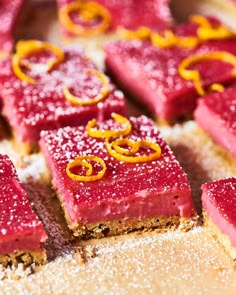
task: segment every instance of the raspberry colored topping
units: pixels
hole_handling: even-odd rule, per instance
[[[146,26],[155,29],[163,29],[171,24],[171,15],[170,10],[168,5],[169,1],[167,0],[148,0],[144,1],[140,0],[125,0],[121,1],[117,0],[113,1],[107,0],[95,0],[95,2],[101,5],[106,9],[107,9],[111,16],[111,29],[115,29],[119,26],[127,27],[125,28],[130,29],[135,29],[141,26]],[[78,15],[70,14],[75,23],[88,27],[89,22],[86,23],[83,18],[78,18]],[[74,2],[74,0],[57,0],[59,9],[68,4]],[[90,19],[91,26],[97,26],[96,19],[92,21]],[[67,33],[71,33],[64,27],[63,28]]]
[[[105,146],[104,139],[96,138],[91,138],[87,133],[85,127],[68,127],[62,128],[56,131],[42,131],[40,145],[52,174],[54,187],[58,192],[68,215],[72,222],[93,222],[105,220],[111,220],[128,217],[142,217],[162,215],[172,215],[189,216],[193,214],[193,207],[190,195],[190,188],[186,176],[174,156],[170,149],[160,136],[159,132],[151,120],[143,116],[139,118],[131,118],[132,128],[132,133],[126,137],[133,141],[142,140],[148,140],[153,141],[160,145],[162,153],[159,159],[145,163],[131,163],[121,162],[110,155]],[[95,155],[103,159],[106,164],[106,173],[103,178],[95,182],[86,183],[72,180],[67,176],[65,171],[67,164],[71,161],[78,155],[91,155]],[[113,120],[109,120],[104,123],[99,124],[99,128],[104,129],[116,129],[123,126]]]
[[[2,0],[0,4],[0,17],[1,21],[0,34],[0,50],[2,50],[8,52],[12,51],[13,47],[13,33],[17,19],[20,13],[22,8],[25,1],[23,0],[13,0],[9,1],[5,0]]]
[[[34,250],[40,248],[40,243],[45,241],[47,237],[45,232],[41,223],[32,210],[25,191],[17,176],[16,171],[12,163],[8,157],[0,154],[0,184],[1,188],[0,205],[0,254],[12,252],[15,250]]]
[[[189,56],[199,54],[203,54],[219,51],[223,51],[236,55],[236,40],[232,38],[225,40],[212,40],[204,42],[195,48],[191,49],[179,47],[161,48],[154,46],[148,41],[133,40],[125,41],[118,41],[108,44],[105,49],[106,53],[106,63],[108,70],[118,81],[127,90],[134,94],[136,98],[146,105],[155,114],[164,119],[170,120],[193,111],[196,105],[196,100],[199,96],[195,88],[193,81],[188,81],[180,77],[178,70],[180,63]],[[224,84],[233,81],[232,71],[233,67],[230,63],[219,60],[204,60],[191,66],[191,69],[196,70],[200,75],[203,88],[208,89],[213,83],[220,83]],[[194,23],[189,23],[175,27],[174,31],[176,35],[185,36],[196,36],[196,32],[198,25]]]
[[[219,227],[222,232],[229,236],[233,246],[236,246],[236,230],[235,232],[236,224],[236,177],[224,179],[218,181],[207,183],[202,186],[203,193],[202,198],[202,202],[203,208],[216,225]]]
[[[123,94],[119,91],[109,82],[109,93],[106,98],[102,102],[89,106],[84,106],[76,105],[68,101],[64,96],[63,91],[65,87],[69,87],[72,94],[85,99],[96,97],[100,92],[103,85],[97,77],[86,72],[87,69],[95,69],[94,63],[85,56],[81,49],[77,48],[71,48],[64,51],[65,57],[64,62],[58,65],[50,71],[45,71],[45,66],[51,56],[48,52],[27,58],[31,65],[30,69],[25,68],[23,72],[32,78],[37,82],[34,84],[30,84],[17,78],[12,70],[11,59],[1,62],[0,85],[0,92],[3,99],[3,113],[8,119],[13,128],[15,129],[18,140],[23,141],[34,142],[38,140],[40,131],[69,125],[74,126],[82,124],[86,124],[89,119],[96,118],[99,120],[109,117],[112,111],[122,113],[124,108],[124,99]]]
[[[207,95],[204,99],[199,100],[197,108],[194,114],[196,120],[201,127],[205,130],[210,133],[214,140],[232,153],[236,158],[236,120],[235,122],[236,114],[236,86],[228,88],[221,92],[218,92]]]

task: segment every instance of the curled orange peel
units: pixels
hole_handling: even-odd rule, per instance
[[[151,31],[148,27],[142,26],[135,31],[129,30],[122,27],[118,27],[117,32],[120,37],[124,39],[130,40],[131,39],[137,39],[142,40],[149,39],[151,35]]]
[[[198,54],[192,55],[184,59],[179,65],[178,70],[179,74],[183,79],[188,80],[192,80],[199,95],[203,95],[206,93],[202,86],[200,73],[196,70],[192,70],[188,68],[197,63],[202,61],[213,60],[220,60],[220,61],[229,63],[233,66],[232,75],[234,77],[236,77],[236,57],[233,55],[227,52],[221,51],[216,51],[214,52],[210,52],[203,54]],[[222,91],[223,87],[221,84],[213,84],[210,88],[215,91]]]
[[[221,92],[225,90],[223,89],[225,89],[223,85],[219,83],[216,83],[212,84],[209,88],[209,89],[212,93],[212,91]]]
[[[65,5],[59,10],[59,19],[61,23],[67,31],[76,35],[84,36],[94,34],[100,34],[106,32],[109,28],[111,24],[111,16],[108,10],[102,5],[95,2],[89,1],[81,1],[77,0]],[[82,24],[75,24],[71,18],[71,13],[78,13],[78,16],[84,21],[90,22],[94,20],[99,20],[98,24],[97,24],[92,27],[87,27]]]
[[[151,36],[151,40],[153,45],[162,48],[167,48],[171,47],[176,46],[187,48],[194,48],[198,43],[198,39],[195,37],[182,37],[175,35],[172,31],[168,30],[167,30],[162,33],[164,34],[156,33],[152,33]]]
[[[191,21],[199,25],[199,27],[197,29],[197,35],[199,39],[203,41],[215,39],[214,40],[220,39],[224,39],[231,38],[235,36],[235,33],[234,33],[227,28],[221,24],[212,24],[208,19],[203,16],[199,15],[195,15],[191,17]]]
[[[39,53],[43,51],[49,51],[53,53],[57,57],[49,59],[47,63],[47,71],[49,71],[54,67],[59,64],[63,62],[64,58],[64,52],[59,48],[49,43],[36,40],[28,40],[26,41],[19,41],[16,46],[16,52],[13,56],[12,59],[12,63],[13,71],[18,78],[31,84],[32,84],[36,83],[35,79],[34,79],[23,72],[21,67],[23,65],[29,69],[31,69],[31,65],[30,62],[23,61],[23,59],[30,55]]]
[[[111,156],[118,160],[123,162],[134,163],[140,163],[152,161],[157,159],[160,158],[161,154],[161,150],[160,146],[156,143],[151,141],[146,140],[134,141],[127,138],[119,138],[114,140],[110,142],[108,137],[105,140],[105,144],[108,152]],[[140,151],[141,148],[148,148],[155,151],[151,153],[146,155],[137,155],[135,156],[136,153]],[[127,146],[128,148],[127,149],[122,146]]]
[[[91,155],[83,156],[77,156],[73,161],[68,163],[66,168],[66,172],[69,178],[73,180],[84,182],[90,182],[95,181],[101,179],[104,175],[107,169],[104,160],[97,156]],[[81,175],[75,174],[71,172],[71,168],[77,167],[80,166],[87,168],[86,175]],[[91,162],[99,163],[102,168],[102,170],[97,173],[98,174],[93,175],[93,166]]]
[[[122,125],[123,129],[119,130],[100,130],[95,128],[97,124],[97,120],[95,119],[91,119],[93,120],[89,121],[86,127],[87,132],[89,136],[97,138],[108,138],[122,136],[128,135],[131,131],[132,130],[132,126],[129,120],[126,118],[118,114],[114,113],[112,113],[111,116],[114,120]]]
[[[89,70],[85,70],[85,72],[86,74],[96,76],[101,82],[102,83],[102,87],[99,94],[96,97],[92,98],[85,98],[87,99],[80,98],[76,96],[71,93],[71,87],[67,86],[64,87],[63,92],[65,98],[71,103],[77,105],[86,106],[95,104],[104,100],[108,95],[110,90],[108,89],[110,88],[108,79],[107,78],[104,74],[96,70],[92,69],[87,69]]]

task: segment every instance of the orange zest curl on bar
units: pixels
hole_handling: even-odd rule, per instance
[[[102,83],[102,87],[99,94],[96,97],[92,98],[83,99],[76,96],[71,93],[70,88],[71,87],[67,86],[63,89],[63,93],[66,99],[73,104],[82,106],[86,106],[95,104],[102,101],[108,96],[109,92],[109,82],[106,76],[102,73],[98,71],[93,69],[88,69],[90,70],[86,70],[85,73],[91,75],[96,76],[101,82]]]
[[[21,67],[22,65],[28,68],[29,69],[31,69],[31,65],[29,62],[23,61],[24,58],[33,54],[42,52],[43,51],[48,51],[52,52],[56,57],[55,58],[51,58],[47,63],[47,71],[49,71],[54,67],[59,64],[63,62],[64,58],[64,52],[59,48],[49,43],[35,40],[29,40],[25,41],[19,41],[16,46],[16,53],[13,55],[12,60],[12,64],[13,70],[15,74],[18,78],[31,84],[32,84],[36,83],[35,79],[27,75],[22,71]]]
[[[152,44],[157,47],[163,48],[167,48],[177,46],[187,48],[192,48],[196,47],[198,43],[198,39],[195,37],[182,37],[175,35],[172,31],[168,30],[165,30],[163,34],[157,33],[153,33],[150,35],[151,37]]]
[[[225,39],[235,37],[235,34],[227,28],[225,27],[221,24],[215,24],[215,25],[208,21],[208,19],[203,16],[197,15],[195,15],[191,17],[191,21],[199,25],[199,27],[197,29],[197,34],[198,38],[202,41],[222,39]]]
[[[184,59],[179,65],[178,70],[179,74],[183,79],[188,80],[192,80],[199,95],[204,95],[205,91],[202,86],[200,73],[196,70],[187,69],[191,66],[197,63],[202,61],[215,60],[220,60],[220,61],[229,63],[233,66],[232,75],[234,77],[236,77],[236,57],[233,55],[227,52],[221,51],[215,51],[217,52],[213,52],[202,54],[198,54],[190,56]],[[215,91],[222,91],[223,87],[222,85],[218,84],[214,84],[210,87]]]
[[[109,29],[111,22],[111,16],[109,12],[106,8],[99,4],[95,2],[89,1],[79,1],[79,0],[70,3],[62,7],[59,11],[59,19],[62,25],[71,33],[77,35],[84,36],[94,34],[100,34],[105,32]],[[99,23],[90,28],[85,26],[81,24],[77,24],[73,22],[70,15],[72,13],[78,13],[78,16],[84,21],[90,22],[94,20],[100,21]]]
[[[76,181],[86,182],[90,182],[95,181],[101,179],[104,175],[107,169],[104,160],[96,156],[92,155],[85,155],[83,156],[77,156],[73,161],[68,163],[66,168],[66,172],[69,178]],[[77,167],[80,166],[87,168],[86,175],[78,175],[71,172],[71,168]],[[91,163],[92,162],[94,162],[99,163],[102,168],[102,170],[97,173],[98,174],[93,175],[93,167]]]
[[[126,118],[118,114],[114,113],[112,113],[111,116],[115,121],[120,123],[122,125],[123,129],[119,130],[101,130],[95,129],[95,128],[97,124],[97,120],[95,119],[91,119],[93,120],[89,121],[86,127],[87,132],[89,136],[97,138],[108,138],[122,136],[128,135],[131,131],[132,130],[132,126],[129,120]]]
[[[157,159],[160,158],[161,154],[161,149],[159,145],[151,141],[146,140],[134,141],[127,138],[120,138],[116,139],[111,142],[110,143],[108,138],[106,138],[105,143],[108,153],[113,157],[118,160],[123,162],[134,163],[140,163],[152,161]],[[148,148],[155,151],[151,153],[146,155],[134,155],[142,148]],[[129,148],[124,148],[123,146],[127,146]]]
[[[129,30],[122,27],[118,27],[117,32],[120,37],[127,40],[135,39],[144,40],[149,39],[151,35],[151,31],[148,27],[142,26],[135,31]]]

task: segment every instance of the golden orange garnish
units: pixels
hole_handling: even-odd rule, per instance
[[[120,37],[124,39],[130,40],[131,39],[137,39],[142,40],[149,39],[151,35],[151,31],[148,27],[142,26],[135,31],[129,30],[122,27],[118,27],[117,32]]]
[[[90,182],[95,181],[102,178],[104,175],[107,169],[104,160],[97,156],[91,155],[84,156],[77,156],[73,161],[68,163],[66,169],[67,176],[74,180],[79,181],[86,182]],[[80,166],[87,168],[86,175],[81,175],[75,174],[71,172],[71,169]],[[98,172],[99,173],[93,175],[93,166],[91,162],[99,163],[102,168],[102,170]]]
[[[69,86],[66,86],[63,90],[64,95],[67,100],[73,104],[84,106],[92,105],[102,101],[108,96],[109,92],[109,82],[106,76],[102,73],[98,71],[93,69],[88,69],[90,70],[85,70],[85,73],[95,76],[101,81],[102,85],[101,89],[99,93],[96,97],[92,98],[85,98],[87,99],[80,98],[72,94]]]
[[[109,12],[106,8],[99,4],[95,2],[89,1],[83,1],[74,1],[62,7],[59,11],[59,19],[62,25],[70,32],[76,35],[84,36],[92,34],[100,34],[106,32],[109,28],[111,24],[111,16]],[[99,22],[91,27],[86,26],[82,24],[75,24],[71,18],[71,13],[78,13],[78,17],[80,17],[82,21],[85,21],[90,24],[93,20]]]
[[[221,92],[225,90],[223,89],[225,89],[223,85],[219,83],[215,83],[211,85],[209,89],[212,93],[212,91],[218,92]]]
[[[151,40],[153,45],[162,48],[167,48],[177,46],[187,48],[194,48],[198,43],[198,39],[195,37],[182,37],[175,35],[172,31],[168,30],[165,30],[163,34],[157,33],[152,33],[151,36]]]
[[[132,126],[129,120],[126,118],[118,114],[114,113],[112,113],[111,116],[114,120],[122,125],[123,129],[119,130],[101,130],[95,129],[95,128],[97,124],[97,120],[95,119],[91,119],[93,120],[89,121],[86,127],[87,132],[89,136],[97,138],[106,138],[122,136],[128,135],[131,131],[132,130]]]
[[[195,15],[191,17],[191,21],[198,24],[199,26],[197,29],[197,35],[199,39],[203,41],[215,39],[215,40],[220,39],[225,39],[235,37],[235,33],[234,33],[227,28],[225,27],[221,24],[212,24],[208,19],[203,16],[197,15]]]
[[[18,78],[31,84],[33,84],[37,81],[31,77],[27,75],[23,72],[21,67],[24,66],[29,69],[31,69],[31,65],[30,63],[23,60],[25,58],[34,54],[37,54],[43,51],[49,51],[53,53],[57,57],[49,59],[47,63],[47,65],[46,70],[49,71],[55,66],[63,62],[64,58],[64,52],[59,48],[49,43],[36,40],[28,40],[26,41],[19,41],[16,46],[16,53],[13,55],[12,60],[13,71]]]
[[[159,145],[158,144],[151,141],[146,140],[134,141],[127,138],[119,138],[114,140],[110,142],[108,138],[106,138],[105,143],[108,152],[111,156],[120,161],[131,163],[147,162],[155,160],[161,157],[161,149]],[[147,148],[152,150],[155,151],[149,154],[139,155],[134,155],[142,148]],[[129,148],[124,148],[124,146],[126,146]]]
[[[205,94],[205,90],[204,90],[201,82],[201,78],[200,74],[197,70],[193,70],[189,69],[189,67],[197,63],[202,61],[215,60],[220,60],[220,61],[229,63],[233,66],[232,75],[234,77],[236,77],[236,57],[233,55],[227,52],[221,51],[217,51],[215,52],[211,52],[203,54],[198,54],[190,56],[184,59],[179,65],[178,70],[179,74],[183,79],[188,80],[192,80],[199,95],[201,95],[201,96]],[[219,84],[217,87],[218,87],[219,90]]]

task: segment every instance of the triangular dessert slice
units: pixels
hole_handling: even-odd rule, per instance
[[[48,43],[34,40],[21,41],[16,45],[17,52],[13,57],[1,62],[0,85],[0,92],[3,102],[3,115],[7,118],[15,133],[15,137],[19,143],[23,142],[31,148],[37,143],[41,130],[53,129],[69,125],[74,126],[87,123],[90,119],[95,117],[100,120],[110,117],[111,112],[123,112],[124,108],[124,95],[114,87],[106,76],[96,68],[95,64],[86,56],[80,47],[62,49]]]
[[[136,29],[141,26],[146,26],[158,30],[164,29],[171,24],[171,15],[168,0],[148,0],[144,1],[140,0],[126,0],[122,1],[98,0],[91,1],[89,0],[85,1],[77,0],[57,0],[59,12],[59,21],[63,30],[67,35],[82,36],[106,33],[107,32],[115,29],[120,26],[130,29]]]
[[[231,255],[233,259],[236,259],[236,194],[236,177],[231,177],[233,178],[229,178],[204,184],[202,187],[203,194],[202,195],[202,204],[205,223],[211,231],[214,236],[218,238],[218,239],[225,248]]]
[[[42,131],[40,145],[52,176],[53,185],[56,190],[65,214],[69,227],[73,231],[75,236],[96,237],[120,234],[140,229],[158,228],[163,231],[168,228],[181,226],[186,229],[195,213],[191,197],[191,190],[186,176],[169,147],[161,137],[159,131],[151,120],[144,116],[137,118],[131,117],[130,120],[113,113],[114,120],[109,120],[96,126],[96,121],[92,120],[86,127],[67,127],[52,131]]]
[[[236,74],[236,39],[232,32],[231,32],[214,19],[207,19],[196,15],[189,23],[178,25],[171,30],[167,30],[161,33],[141,30],[134,32],[129,32],[123,33],[128,40],[117,41],[109,43],[105,48],[107,69],[120,86],[151,111],[155,115],[166,120],[173,120],[183,115],[187,115],[193,111],[196,105],[196,101],[198,97],[204,95],[209,91],[214,91],[221,90],[223,86],[218,83],[226,84],[232,81]]]
[[[20,14],[24,4],[27,1],[23,0],[13,0],[9,1],[5,0],[0,1],[0,17],[1,21],[0,32],[0,51],[9,52],[13,51],[14,40],[14,36],[13,38],[15,28],[17,21],[18,18]]]
[[[195,111],[194,115],[195,119],[200,126],[207,132],[211,135],[214,140],[223,147],[232,153],[232,154],[236,159],[236,86],[228,88],[223,91],[210,94],[203,98],[198,101],[198,105]]]
[[[19,263],[26,265],[33,263],[41,264],[46,262],[46,254],[42,244],[46,241],[47,237],[42,224],[33,211],[29,202],[25,189],[19,180],[14,167],[7,155],[0,155],[0,184],[1,188],[0,195],[0,263],[5,266],[9,264],[17,265]]]

